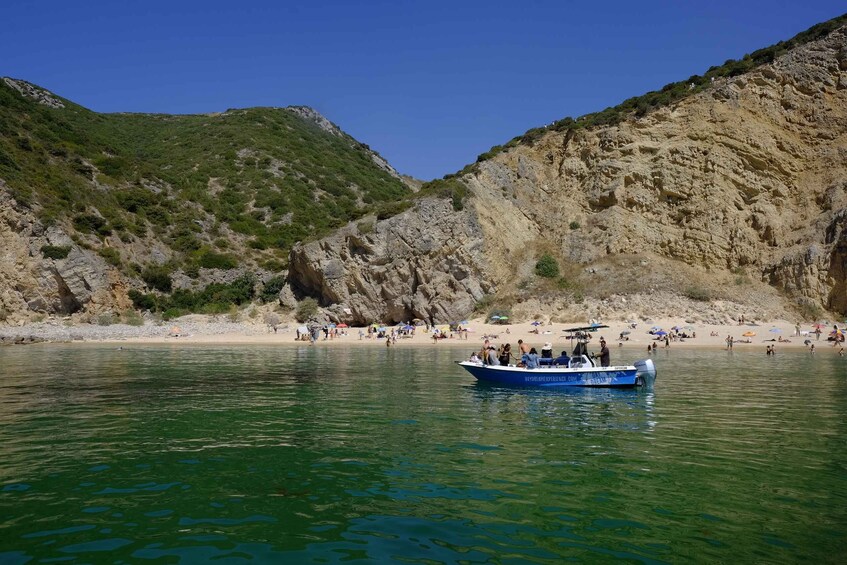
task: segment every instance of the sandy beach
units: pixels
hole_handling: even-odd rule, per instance
[[[807,349],[813,343],[817,352],[838,354],[840,347],[827,340],[837,322],[821,322],[819,339],[815,333],[815,326],[808,323],[799,324],[800,336],[794,323],[782,319],[770,322],[729,325],[690,324],[681,319],[657,319],[645,321],[613,321],[604,323],[609,327],[592,332],[588,350],[598,349],[600,337],[606,338],[614,355],[615,350],[633,350],[646,351],[647,347],[655,343],[658,349],[694,348],[726,349],[727,336],[733,337],[733,349],[764,351],[767,345],[774,345],[777,351]],[[280,326],[276,332],[258,322],[221,322],[213,317],[194,316],[160,324],[149,323],[136,327],[117,324],[107,327],[85,324],[68,326],[47,322],[17,327],[0,327],[0,337],[31,336],[44,341],[55,341],[96,343],[197,344],[296,344],[295,323]],[[530,322],[505,325],[491,324],[477,319],[469,321],[466,333],[448,332],[451,337],[435,341],[423,326],[417,328],[414,335],[399,337],[391,347],[464,347],[470,352],[480,347],[487,337],[493,344],[512,343],[513,349],[520,339],[540,350],[545,343],[551,343],[555,352],[572,349],[565,329],[580,324],[563,324],[559,323],[534,325]],[[386,347],[384,339],[368,339],[365,328],[350,327],[333,339],[324,339],[323,331],[314,346],[321,347],[347,345],[367,347]],[[690,337],[665,340],[654,333],[660,329],[673,335],[675,327]],[[437,326],[445,331],[447,326]]]

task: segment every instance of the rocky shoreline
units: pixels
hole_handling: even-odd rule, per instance
[[[146,322],[142,325],[113,324],[106,326],[82,323],[70,325],[54,322],[33,323],[15,327],[0,327],[0,345],[21,345],[48,342],[58,343],[119,341],[128,340],[153,340],[171,336],[173,337],[202,335],[207,336],[239,335],[250,336],[268,333],[267,326],[238,322],[218,321],[211,318],[207,320],[180,320],[173,324],[164,323]]]

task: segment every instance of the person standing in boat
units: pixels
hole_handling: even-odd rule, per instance
[[[601,367],[608,367],[610,364],[610,352],[608,348],[605,340],[601,337],[600,344],[600,363]]]
[[[489,345],[487,353],[487,364],[493,366],[499,366],[500,364],[497,354],[496,349],[493,345]]]
[[[501,365],[505,366],[509,365],[512,356],[511,353],[511,347],[509,343],[507,343],[502,346],[499,359]]]
[[[527,369],[536,369],[538,366],[538,356],[537,352],[535,348],[531,348],[528,354],[525,355],[525,360],[524,364]]]

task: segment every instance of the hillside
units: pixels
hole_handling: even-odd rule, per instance
[[[349,136],[309,107],[255,108],[203,115],[99,114],[23,81],[6,78],[0,80],[0,188],[3,192],[2,215],[6,253],[0,272],[0,312],[70,313],[87,307],[94,289],[112,289],[96,300],[104,308],[126,303],[127,288],[144,293],[155,290],[164,295],[177,288],[200,290],[211,283],[228,284],[247,273],[266,280],[283,272],[293,243],[323,235],[350,221],[371,214],[384,214],[412,191],[380,156]],[[195,311],[204,304],[180,304]]]
[[[413,209],[362,231],[354,224],[320,242],[294,246],[289,277],[296,293],[316,297],[334,316],[347,320],[426,318],[440,321],[462,319],[476,307],[477,313],[509,312],[513,319],[542,318],[564,321],[613,316],[677,316],[724,321],[745,313],[747,319],[815,317],[847,313],[847,36],[843,17],[815,27],[792,40],[754,54],[725,64],[691,80],[683,90],[671,84],[660,97],[650,94],[581,120],[566,120],[532,132],[486,154],[457,175],[424,186],[419,194],[430,194]]]

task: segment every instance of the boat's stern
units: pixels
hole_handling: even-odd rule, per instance
[[[652,359],[643,359],[634,362],[637,376],[636,380],[636,384],[642,386],[652,384],[657,376],[657,372]]]

